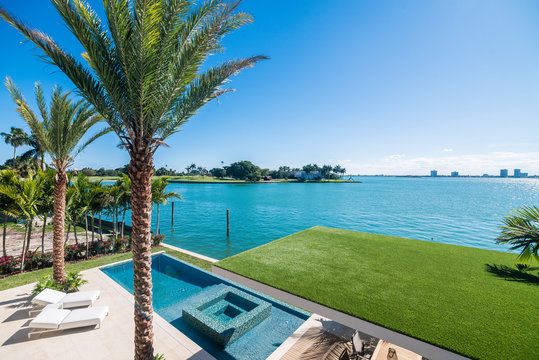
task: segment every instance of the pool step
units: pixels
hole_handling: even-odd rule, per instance
[[[187,306],[191,305],[208,297],[214,293],[228,286],[222,283],[215,285],[209,286],[203,289],[203,290],[180,302],[171,304],[168,306],[159,310],[159,315],[163,317],[166,321],[172,321],[180,317],[182,313],[182,309]]]

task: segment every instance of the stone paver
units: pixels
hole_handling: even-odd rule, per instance
[[[30,284],[0,292],[0,359],[52,359],[56,360],[87,359],[129,359],[134,357],[134,347],[133,296],[98,269],[91,269],[83,272],[83,278],[89,281],[80,290],[101,290],[101,296],[94,306],[106,305],[110,306],[110,311],[101,328],[97,329],[90,327],[69,330],[36,336],[29,341],[27,335],[31,331],[27,326],[30,321],[28,314],[28,302],[34,284]],[[164,354],[167,360],[178,359],[213,359],[213,357],[158,315],[154,313],[154,344],[156,353]]]

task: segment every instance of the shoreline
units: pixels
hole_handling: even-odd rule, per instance
[[[259,181],[255,182],[245,181],[226,181],[228,180],[220,181],[207,181],[185,180],[166,180],[170,183],[191,184],[286,184],[295,183],[299,184],[318,183],[336,184],[349,183],[363,183],[360,181],[350,181],[346,180],[340,181],[322,181],[324,180],[300,181],[295,180],[293,181]]]

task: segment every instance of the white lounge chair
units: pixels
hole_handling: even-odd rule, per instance
[[[109,310],[109,306],[101,306],[81,309],[69,310],[56,308],[59,304],[51,304],[47,306],[30,322],[29,327],[33,329],[28,335],[29,340],[32,335],[40,334],[50,332],[96,325],[100,328],[104,319],[108,314]]]
[[[86,306],[92,306],[99,297],[101,292],[97,290],[93,291],[81,291],[67,294],[63,292],[46,288],[32,299],[31,301],[33,308],[29,312],[29,316],[41,311],[46,306],[50,304],[61,304],[60,308],[72,308]]]

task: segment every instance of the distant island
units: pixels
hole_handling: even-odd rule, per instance
[[[352,180],[351,175],[348,180],[342,179],[346,173],[346,169],[338,165],[334,166],[328,165],[319,166],[316,164],[310,164],[306,165],[301,168],[293,168],[286,166],[280,166],[278,169],[272,170],[265,168],[261,168],[249,161],[243,160],[218,168],[213,168],[209,170],[193,163],[185,168],[185,171],[181,172],[163,167],[155,170],[155,176],[158,177],[166,176],[168,181],[174,183],[197,183],[201,184],[208,183],[233,184],[244,183],[361,183],[360,181]],[[106,169],[102,168],[97,170],[89,168],[84,168],[79,171],[94,181],[101,180],[114,180],[118,177],[128,173],[128,164],[123,167],[115,169]]]

